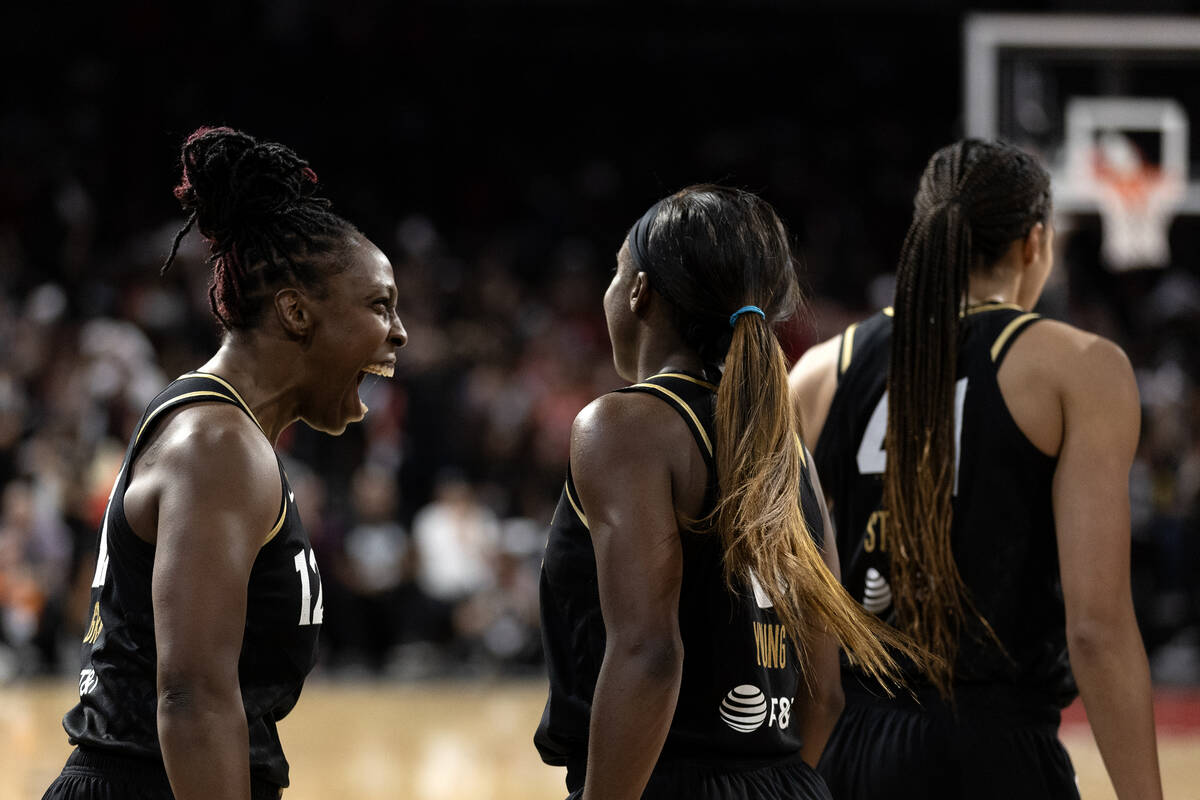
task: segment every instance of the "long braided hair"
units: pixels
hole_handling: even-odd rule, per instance
[[[797,311],[801,298],[787,232],[770,204],[748,192],[715,185],[695,185],[665,198],[650,209],[629,236],[642,236],[635,264],[672,309],[674,328],[708,365],[725,364],[716,397],[717,506],[709,516],[692,524],[699,530],[715,530],[723,541],[725,581],[733,592],[744,591],[754,576],[770,599],[792,643],[806,681],[810,678],[805,643],[828,631],[841,643],[851,660],[888,686],[897,682],[899,671],[889,647],[922,665],[927,657],[906,637],[860,608],[825,565],[798,500],[803,467],[799,418],[788,396],[786,359],[773,327]],[[730,312],[753,303],[765,314],[742,313],[731,326]]]
[[[892,582],[898,626],[939,658],[928,675],[943,696],[950,696],[959,639],[967,613],[977,616],[991,639],[1003,649],[991,627],[975,607],[957,567],[951,547],[952,503],[955,468],[954,399],[962,316],[971,273],[987,275],[1014,241],[1026,238],[1035,224],[1048,222],[1051,206],[1049,175],[1030,155],[1007,144],[967,139],[941,149],[932,156],[919,182],[913,218],[900,254],[895,295],[890,368],[888,380],[887,461],[883,483],[883,504],[888,513]]]
[[[178,232],[162,272],[170,268],[183,238],[194,224],[208,241],[213,274],[209,290],[211,311],[227,331],[253,328],[260,319],[265,299],[281,286],[296,285],[320,292],[325,277],[341,270],[339,259],[327,257],[345,247],[358,232],[352,224],[330,211],[330,201],[316,195],[317,176],[305,160],[283,144],[259,141],[247,134],[227,127],[200,127],[182,144],[182,178],[173,193],[190,217]]]

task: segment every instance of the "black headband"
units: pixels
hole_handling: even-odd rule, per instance
[[[654,204],[634,223],[628,234],[629,248],[635,270],[645,271],[648,275],[652,275],[653,271],[649,254],[649,242],[651,226],[664,200],[660,200]]]

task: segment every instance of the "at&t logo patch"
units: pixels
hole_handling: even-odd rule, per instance
[[[768,703],[762,692],[755,685],[743,684],[730,691],[722,701],[720,707],[720,717],[734,730],[744,733],[749,733],[759,728],[766,719]]]
[[[771,698],[770,703],[759,688],[750,684],[744,684],[736,687],[727,694],[720,704],[719,713],[722,719],[730,728],[741,733],[750,733],[760,728],[765,721],[768,727],[777,726],[781,729],[787,728],[790,722],[790,708],[793,701],[789,698]]]

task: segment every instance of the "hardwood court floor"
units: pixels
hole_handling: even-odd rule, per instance
[[[292,767],[292,786],[284,795],[287,800],[375,799],[400,800],[553,800],[564,797],[563,771],[541,765],[530,741],[544,702],[544,683],[534,681],[498,683],[376,684],[309,683],[296,710],[279,726]],[[75,686],[56,682],[0,688],[0,800],[36,800],[60,769],[69,751],[59,719],[74,700]],[[1159,705],[1159,745],[1167,799],[1200,800],[1200,692],[1180,695],[1163,695]],[[1089,729],[1078,712],[1067,715],[1062,735],[1076,767],[1084,800],[1114,798]]]

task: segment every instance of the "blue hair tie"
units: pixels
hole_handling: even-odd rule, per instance
[[[756,313],[765,320],[765,314],[762,309],[754,305],[746,305],[734,312],[729,319],[730,328],[733,328],[739,316],[745,313]]]

